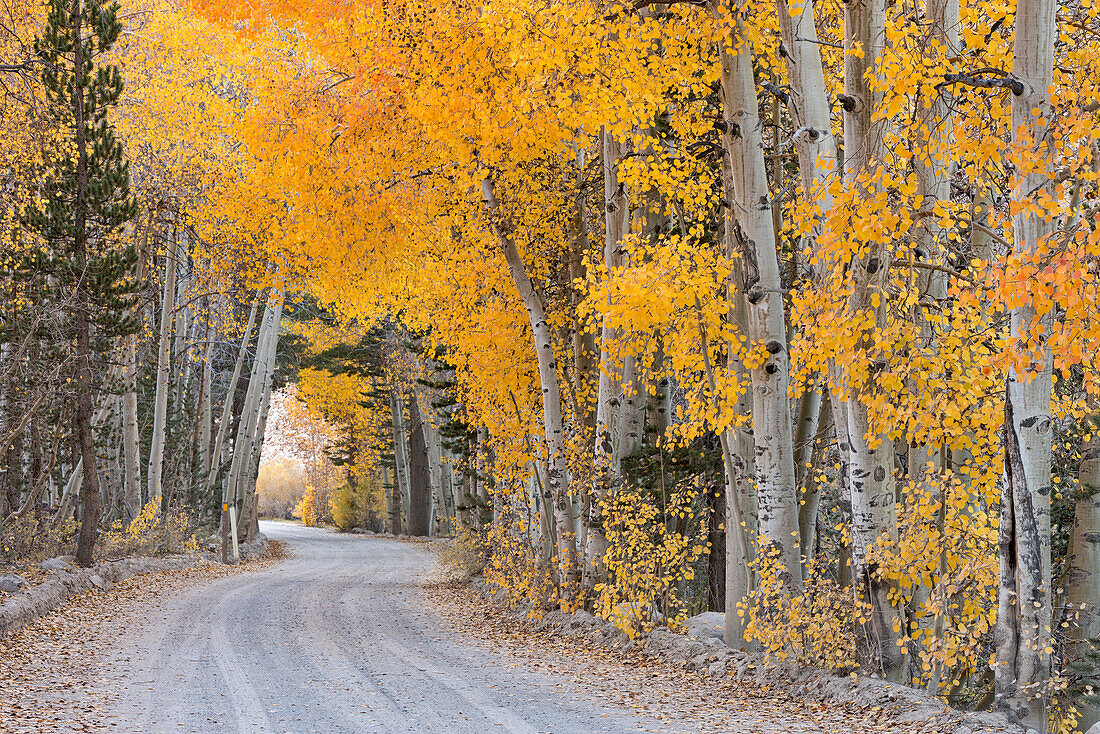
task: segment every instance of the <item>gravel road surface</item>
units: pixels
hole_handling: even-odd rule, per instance
[[[121,694],[108,715],[112,732],[239,732],[251,734],[322,732],[400,732],[593,734],[601,732],[674,731],[666,724],[646,720],[627,708],[614,706],[554,675],[486,659],[486,651],[459,638],[425,606],[416,586],[431,573],[434,558],[428,549],[414,543],[343,534],[284,523],[265,523],[262,532],[287,544],[292,557],[267,569],[209,582],[156,601],[139,624],[107,655]]]

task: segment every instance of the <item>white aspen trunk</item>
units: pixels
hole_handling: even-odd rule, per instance
[[[848,455],[848,479],[851,519],[851,564],[856,593],[870,606],[869,619],[864,628],[867,655],[885,678],[898,683],[908,678],[908,657],[896,643],[904,628],[904,614],[890,600],[888,584],[876,574],[876,569],[868,564],[867,553],[883,537],[896,538],[897,529],[893,442],[886,436],[872,434],[868,411],[861,394],[849,388],[844,389],[844,407],[833,406],[835,423],[846,420]],[[871,88],[867,75],[875,73],[884,38],[885,0],[869,0],[845,5],[845,49],[861,48],[862,54],[848,52],[845,57],[844,98],[844,177],[848,188],[864,186],[859,178],[877,164],[881,151],[881,124],[873,118],[880,96]],[[847,309],[854,315],[874,311],[876,326],[883,326],[886,296],[884,290],[890,266],[888,249],[877,243],[863,260],[853,259],[851,266],[852,286]],[[872,305],[872,295],[882,293],[882,301],[876,309]],[[834,375],[839,394],[844,378]],[[875,192],[860,192],[869,196]]]
[[[802,586],[801,561],[798,538],[798,507],[795,483],[793,441],[790,404],[788,396],[789,373],[784,302],[771,211],[770,192],[765,170],[758,105],[750,45],[743,42],[739,20],[735,51],[728,49],[725,43],[720,46],[724,127],[723,142],[729,158],[729,176],[724,185],[733,218],[726,237],[740,250],[747,319],[747,335],[751,345],[766,347],[768,358],[750,368],[753,399],[752,422],[755,447],[757,507],[760,536],[780,565],[782,581],[793,591]]]
[[[1049,342],[1043,342],[1034,373],[1020,375],[1009,369],[1005,408],[1005,466],[1000,527],[1001,573],[996,630],[995,708],[1042,733],[1046,730],[1048,691],[1044,690],[1051,673],[1051,627],[1052,613],[1050,513],[1052,424],[1051,420],[1052,356]],[[1019,0],[1016,11],[1012,76],[1023,88],[1012,92],[1012,144],[1017,153],[1049,162],[1052,154],[1051,124],[1039,124],[1039,117],[1052,118],[1047,91],[1053,80],[1056,0]],[[1053,226],[1043,216],[1023,207],[1012,217],[1014,252],[1025,255],[1036,251]],[[1010,333],[1013,341],[1033,335],[1032,324],[1037,322],[1045,328],[1044,336],[1051,332],[1051,314],[1039,314],[1030,303],[1011,310]],[[1046,166],[1037,171],[1013,176],[1013,200],[1022,203],[1043,189],[1054,197]]]
[[[798,3],[799,13],[792,13],[786,0],[776,0],[777,10],[790,87],[788,106],[796,132],[794,139],[799,158],[799,167],[805,194],[809,199],[815,183],[819,184],[838,174],[836,140],[831,130],[830,108],[815,22],[813,0],[808,0]],[[823,215],[832,208],[832,197],[825,185],[813,194]]]
[[[619,479],[617,457],[622,456],[616,449],[622,442],[622,416],[624,405],[624,385],[630,380],[626,372],[629,365],[618,366],[609,350],[620,337],[619,330],[611,327],[605,318],[601,329],[594,444],[594,469],[595,481],[591,491],[585,533],[583,584],[590,592],[605,574],[603,558],[607,550],[606,536],[602,530],[603,523],[601,505]],[[604,263],[609,270],[623,266],[623,241],[629,229],[630,215],[629,198],[618,176],[619,162],[624,153],[624,145],[610,132],[605,129],[600,134],[604,188],[605,232]]]
[[[528,494],[527,507],[538,513],[539,523],[540,560],[548,566],[553,555],[556,544],[555,516],[553,510],[553,498],[549,489],[549,483],[542,454],[538,448],[530,447],[529,450],[534,458],[529,464],[531,476],[528,482]],[[534,525],[533,520],[528,512],[528,526]],[[560,583],[559,575],[555,569],[554,577]]]
[[[184,309],[181,330],[187,333],[180,353],[181,370],[176,387],[177,395],[174,407],[177,417],[182,418],[188,411],[190,402],[193,396],[192,379],[196,363],[190,346],[196,341],[198,332],[198,319],[194,318],[194,309],[189,307]],[[181,436],[180,446],[185,446],[182,460],[176,462],[174,491],[186,490],[193,487],[194,470],[193,451],[199,428],[200,416],[196,421],[185,445]],[[201,409],[201,391],[195,404],[196,415]]]
[[[123,362],[125,386],[123,397],[123,436],[125,471],[124,484],[124,510],[126,519],[131,522],[140,511],[142,504],[142,480],[140,470],[140,441],[137,412],[138,405],[137,392],[137,378],[138,366],[137,353],[139,342],[137,335],[126,338],[123,348]],[[157,215],[156,211],[151,211],[143,231],[142,242],[139,248],[138,279],[144,279],[149,261],[149,238]]]
[[[242,492],[244,474],[251,456],[252,444],[258,422],[262,399],[263,382],[267,367],[266,359],[272,326],[275,321],[275,295],[268,298],[259,330],[256,354],[251,370],[249,383],[234,445],[230,470],[225,486],[225,498],[228,503],[240,509],[244,498]],[[277,299],[281,308],[282,298],[281,292]]]
[[[410,535],[421,536],[429,536],[429,519],[430,485],[428,474],[428,453],[422,428],[422,418],[419,408],[419,403],[414,393],[409,401],[409,416],[406,435],[408,452],[410,489],[409,510],[407,521],[407,531]]]
[[[71,514],[73,500],[81,491],[84,477],[83,466],[83,460],[81,457],[73,468],[73,470],[62,491],[57,510],[52,519],[52,524],[56,526],[58,524]]]
[[[224,453],[227,434],[235,395],[253,330],[258,309],[258,304],[254,304],[250,309],[249,318],[243,331],[235,365],[227,390],[223,405],[217,432],[210,454],[211,462],[207,470],[206,481],[206,488],[213,488],[218,473],[224,462]]]
[[[478,478],[478,497],[485,506],[491,508],[491,499],[489,489],[491,483],[488,456],[490,450],[488,429],[482,425],[478,429],[478,449],[475,467]]]
[[[107,495],[104,505],[107,511],[107,517],[112,521],[120,518],[125,519],[125,512],[123,508],[124,477],[123,464],[123,421],[122,396],[114,396],[111,413],[115,426],[109,433],[109,453],[105,469],[108,482],[103,486]],[[33,482],[33,474],[28,473]]]
[[[258,422],[252,442],[253,448],[242,495],[245,499],[244,504],[246,523],[246,539],[251,542],[258,531],[258,498],[256,492],[256,486],[270,403],[273,368],[269,368],[263,392]]]
[[[948,90],[943,89],[931,98],[922,99],[921,112],[928,141],[914,162],[919,186],[918,192],[922,197],[921,210],[934,213],[936,206],[951,201],[950,168],[950,155],[954,140],[953,132],[954,116],[947,96]],[[931,25],[930,33],[949,54],[958,52],[958,0],[926,0],[925,20]],[[942,445],[910,446],[908,454],[908,479],[916,482],[930,469],[943,469],[949,457]],[[921,242],[914,255],[937,262],[946,261],[947,251],[944,244],[948,234],[940,224],[942,216],[930,216],[918,236]],[[921,270],[916,278],[920,293],[938,303],[947,297],[947,274],[937,270]],[[920,331],[921,348],[934,348],[937,336],[921,306],[917,302],[913,307],[913,318]],[[938,692],[943,676],[943,664],[935,661],[925,689],[933,695]],[[941,590],[947,579],[947,551],[941,548],[935,581]],[[946,610],[938,610],[933,616],[931,633],[935,639],[942,639]],[[941,496],[936,518],[937,527],[942,534],[946,516],[945,498]],[[911,608],[918,609],[933,589],[923,586],[911,602]]]
[[[395,388],[391,394],[391,410],[395,460],[395,473],[401,505],[398,509],[398,515],[406,520],[409,516],[411,502],[410,473],[403,403]]]
[[[421,405],[421,428],[426,449],[429,487],[429,521],[428,525],[429,537],[436,537],[438,528],[437,524],[446,519],[446,511],[444,495],[444,471],[441,444],[438,430],[435,424],[436,416],[431,404],[432,396],[431,390],[418,384],[415,388],[415,399],[419,400]]]
[[[874,566],[868,561],[868,553],[883,537],[896,538],[897,511],[895,478],[893,465],[895,453],[892,441],[877,435],[878,445],[873,444],[867,409],[858,396],[854,394],[847,405],[849,451],[849,493],[851,504],[851,553],[852,575],[857,591],[870,607],[869,619],[864,629],[869,653],[880,674],[889,680],[899,682],[908,676],[906,656],[895,642],[901,635],[904,619],[903,612],[890,600],[888,584],[876,575]]]
[[[208,476],[211,466],[211,445],[213,414],[212,385],[213,376],[212,363],[213,341],[213,331],[207,326],[206,333],[206,343],[201,368],[200,394],[199,398],[200,410],[200,421],[198,433],[198,457],[200,477],[204,478]]]
[[[726,530],[725,555],[724,641],[728,646],[741,649],[747,647],[745,636],[747,619],[738,613],[738,606],[747,596],[751,590],[752,534],[749,530],[744,503],[745,493],[749,491],[750,477],[743,469],[745,465],[742,456],[751,455],[751,439],[741,430],[732,429],[718,434],[723,462],[726,498],[725,526]],[[700,330],[703,343],[704,365],[708,383],[713,394],[716,386],[713,369],[706,345],[706,333],[700,319]]]
[[[814,201],[821,215],[827,215],[833,206],[833,198],[829,188],[829,179],[840,174],[836,140],[831,127],[831,107],[828,97],[816,27],[812,0],[799,3],[799,12],[793,14],[786,0],[777,0],[777,11],[790,84],[788,107],[796,132],[794,140],[798,154],[805,199]],[[849,443],[848,439],[847,412],[840,389],[830,390],[830,405],[837,430],[837,443],[842,465],[842,486],[847,487]],[[815,417],[811,403],[800,414],[798,429],[802,441],[815,435],[820,417],[820,407]],[[820,286],[829,275],[829,263],[821,256],[813,267],[813,276]],[[838,388],[844,381],[840,371],[834,363],[829,370],[829,384]],[[803,542],[812,536],[810,512],[806,512],[800,532]],[[805,455],[796,443],[796,474],[800,486]],[[839,571],[842,580],[849,574],[846,563]],[[821,232],[819,223],[812,236],[816,244]],[[808,554],[813,551],[803,543],[802,552]],[[850,505],[846,497],[842,505]]]
[[[133,520],[141,509],[142,503],[142,488],[140,472],[140,442],[137,413],[137,336],[127,338],[124,348],[125,389],[122,401],[124,463],[125,467],[123,509],[127,520]]]
[[[482,196],[490,215],[491,224],[505,257],[514,283],[527,311],[532,330],[542,392],[544,436],[547,453],[547,474],[550,493],[554,503],[553,512],[556,528],[558,563],[564,585],[578,571],[574,523],[567,485],[568,470],[565,452],[560,390],[550,328],[541,295],[535,288],[526,272],[526,267],[511,235],[511,225],[500,211],[491,179],[487,177],[481,181]]]
[[[154,415],[148,472],[148,500],[159,502],[161,497],[164,456],[170,356],[171,338],[176,291],[177,235],[174,228],[166,256],[165,269],[165,277],[163,285]]]
[[[819,386],[810,384],[798,402],[798,408],[794,424],[793,448],[794,452],[795,479],[796,485],[800,488],[804,486],[804,480],[807,468],[806,464],[813,449],[813,443],[822,416],[823,404],[822,392]],[[808,550],[803,542],[801,547],[804,554]]]
[[[821,493],[815,474],[820,468],[824,458],[824,434],[832,425],[831,403],[821,399],[820,392],[815,390],[813,394],[818,396],[817,407],[820,418],[813,422],[818,432],[805,438],[808,445],[802,452],[806,464],[798,474],[797,480],[800,496],[799,519],[800,546],[804,560],[803,573],[804,581],[808,578],[809,565],[814,556],[817,542],[817,524]]]
[[[187,294],[190,275],[188,252],[185,237],[183,245],[177,245],[176,250],[181,262],[177,266],[177,284],[175,302],[180,305],[175,316],[174,342],[172,349],[172,361],[176,366],[176,378],[174,408],[178,412],[183,410],[183,404],[188,388],[192,363],[189,345],[193,340],[191,332],[194,324],[193,309],[187,303]]]
[[[456,496],[459,486],[456,480],[455,463],[455,456],[448,450],[443,450],[442,472],[443,476],[443,496],[447,522],[446,535],[453,536],[458,527],[456,513]]]
[[[278,291],[268,320],[266,334],[262,332],[262,349],[257,350],[257,365],[259,369],[259,380],[253,400],[256,406],[255,413],[250,412],[244,444],[239,448],[235,447],[235,452],[244,453],[243,463],[237,476],[238,487],[235,495],[242,504],[243,519],[246,531],[251,538],[251,507],[254,496],[255,478],[266,420],[266,412],[269,402],[284,299],[283,291]]]
[[[920,109],[928,141],[914,161],[919,186],[918,193],[922,196],[921,209],[930,213],[937,204],[951,201],[950,170],[950,154],[954,139],[953,132],[954,116],[944,88],[931,98],[922,99]],[[958,50],[958,0],[926,0],[925,20],[931,25],[930,35],[942,44],[949,54]],[[915,254],[916,258],[926,258],[935,262],[944,260],[946,253],[943,244],[947,233],[940,224],[942,216],[925,217],[925,227],[919,231],[920,244]],[[909,478],[916,481],[929,463],[938,467],[943,461],[942,446],[916,446],[909,449]],[[937,270],[920,270],[916,280],[922,293],[940,303],[947,295],[947,274]],[[919,327],[922,345],[931,345],[937,337],[919,305],[914,305],[914,320]]]
[[[380,525],[379,532],[392,532],[394,513],[394,494],[393,489],[394,485],[391,479],[389,466],[383,462],[381,469],[381,481],[384,507],[383,514],[379,524]]]

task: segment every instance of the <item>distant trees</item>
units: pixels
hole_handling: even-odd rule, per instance
[[[304,490],[306,480],[299,461],[286,456],[271,458],[263,463],[260,468],[257,481],[257,493],[259,505],[260,516],[289,519],[292,515],[292,510]]]

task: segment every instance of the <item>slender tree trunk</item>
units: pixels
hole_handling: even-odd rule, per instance
[[[810,467],[805,467],[799,482],[800,503],[799,520],[800,545],[805,562],[803,573],[804,580],[808,577],[809,564],[813,559],[817,542],[817,526],[821,495],[821,489],[815,475],[823,463],[826,436],[833,423],[832,419],[831,404],[827,401],[821,400],[821,417],[817,424],[817,434],[810,437],[811,449],[808,463]]]
[[[260,331],[256,357],[250,379],[243,422],[238,429],[238,439],[234,447],[234,460],[231,474],[235,487],[233,491],[236,502],[241,510],[242,525],[246,534],[246,541],[251,538],[253,527],[249,524],[254,497],[254,473],[258,466],[258,452],[262,444],[263,425],[266,417],[264,411],[269,399],[284,299],[284,293],[280,290],[273,295],[266,308]]]
[[[125,469],[123,509],[127,520],[134,520],[142,506],[142,488],[140,472],[140,440],[138,429],[137,404],[137,336],[129,337],[123,348],[125,364],[125,389],[122,400],[123,422],[123,440]]]
[[[747,643],[744,637],[747,621],[736,609],[750,592],[752,535],[749,531],[743,504],[744,488],[750,479],[744,470],[745,462],[741,457],[751,456],[751,452],[737,453],[745,447],[738,442],[743,432],[732,429],[718,433],[723,462],[725,486],[725,523],[724,640],[730,647],[741,648]],[[717,385],[713,364],[710,356],[709,339],[702,315],[702,306],[697,298],[696,303],[701,350],[705,375],[712,399],[716,399]],[[736,290],[733,296],[736,304],[743,296]]]
[[[250,543],[258,532],[259,508],[256,487],[263,447],[271,394],[271,371],[269,370],[264,388],[258,422],[252,442],[253,446],[247,474],[247,481],[243,491],[247,533],[246,541]]]
[[[598,386],[595,337],[576,317],[584,294],[574,286],[570,292],[574,315],[572,335],[573,339],[574,374],[574,393],[579,397],[575,400],[578,418],[590,433],[594,436],[596,416],[591,404],[592,393]],[[583,281],[586,275],[584,258],[591,247],[586,212],[585,162],[583,153],[579,153],[577,162],[575,184],[576,192],[573,203],[571,248],[568,259],[569,278],[572,283]]]
[[[759,530],[780,568],[783,582],[793,590],[801,587],[801,559],[798,544],[798,507],[795,489],[793,434],[788,394],[789,376],[784,302],[771,211],[770,193],[765,168],[758,107],[750,44],[744,43],[739,24],[737,49],[729,50],[724,43],[720,47],[724,127],[723,142],[730,161],[725,191],[734,218],[727,235],[741,254],[747,310],[747,336],[751,347],[764,347],[768,356],[750,368],[753,398],[752,421],[755,451]]]
[[[251,307],[248,320],[243,331],[234,368],[227,390],[223,405],[217,433],[210,453],[211,461],[206,477],[206,488],[213,488],[218,474],[224,463],[223,457],[237,389],[258,311],[258,303]]]
[[[208,325],[205,331],[205,339],[206,343],[201,368],[200,392],[199,397],[199,424],[197,432],[199,474],[200,478],[206,478],[212,465],[211,458],[211,440],[213,429],[213,401],[212,397],[213,387],[213,370],[212,365],[214,332]]]
[[[1070,625],[1068,633],[1071,641],[1067,657],[1071,660],[1077,658],[1090,640],[1100,637],[1100,402],[1095,395],[1090,395],[1091,422],[1085,426],[1090,435],[1088,441],[1082,443],[1079,476],[1078,497],[1074,504],[1074,513],[1066,575],[1066,620]],[[1100,720],[1100,708],[1093,704],[1082,703],[1078,727],[1085,732]]]
[[[164,459],[166,423],[168,404],[168,381],[170,370],[170,358],[172,327],[174,320],[176,285],[176,266],[178,258],[178,244],[176,231],[174,226],[165,261],[165,275],[163,287],[154,414],[148,471],[148,493],[150,501],[160,502],[162,491],[162,479]]]
[[[491,178],[484,178],[481,185],[483,198],[489,212],[493,229],[506,260],[515,285],[528,313],[536,351],[543,401],[544,440],[546,444],[549,488],[554,501],[553,510],[556,528],[558,558],[563,584],[578,571],[574,523],[568,489],[568,467],[565,453],[560,391],[550,328],[541,294],[535,289],[526,271],[526,267],[511,235],[511,225],[500,211]]]
[[[479,515],[478,522],[482,524],[482,515],[488,515],[486,525],[492,525],[492,501],[489,489],[492,483],[489,473],[489,457],[490,450],[488,429],[481,425],[478,429],[478,449],[476,457],[475,468],[478,478]]]
[[[1049,342],[1044,342],[1033,372],[1020,374],[1013,368],[1009,370],[1005,406],[1005,466],[1000,527],[1001,573],[996,631],[995,708],[1041,732],[1046,731],[1048,691],[1043,690],[1051,672],[1051,623],[1052,615],[1050,510],[1052,424],[1051,420],[1052,356]],[[1038,120],[1052,118],[1047,91],[1053,81],[1056,0],[1019,0],[1016,13],[1012,77],[1024,87],[1012,99],[1012,147],[1020,157],[1049,163],[1052,152],[1051,125]],[[1046,172],[1053,169],[1052,163],[1013,176],[1013,199],[1020,207],[1013,216],[1014,251],[1024,256],[1036,252],[1053,227],[1043,216],[1022,205],[1040,190],[1054,196],[1053,185]],[[1051,313],[1039,314],[1030,301],[1011,310],[1010,336],[1025,342],[1035,334],[1031,325],[1037,322],[1051,334]]]
[[[437,440],[438,434],[434,421],[429,399],[424,400],[427,408],[421,411],[421,429],[424,433],[424,438],[428,456],[429,496],[429,537],[435,537],[438,533],[438,526],[445,519],[443,463],[440,448]]]
[[[110,440],[107,473],[109,478],[107,507],[109,513],[107,519],[111,521],[118,519],[127,519],[123,508],[124,484],[123,437],[124,439],[122,400],[122,396],[113,396],[111,413],[113,426],[110,432]]]
[[[243,513],[249,500],[247,489],[251,464],[265,393],[270,387],[270,374],[273,364],[283,303],[283,294],[280,290],[269,297],[259,331],[257,348],[236,439],[234,443],[231,467],[226,487],[228,501],[239,509],[239,513]]]
[[[888,583],[868,562],[868,552],[884,537],[896,537],[896,498],[893,440],[873,432],[864,396],[874,390],[873,382],[858,389],[850,385],[844,392],[845,404],[841,410],[834,404],[834,418],[838,426],[843,417],[847,425],[848,479],[851,519],[851,563],[857,593],[870,608],[865,628],[866,654],[886,679],[899,682],[908,678],[908,659],[904,649],[896,644],[906,624],[903,613],[890,597]],[[862,48],[862,53],[848,53],[845,58],[844,137],[844,174],[846,186],[867,197],[877,195],[868,189],[866,178],[881,157],[881,123],[873,116],[882,95],[871,86],[867,76],[875,74],[885,35],[885,0],[869,0],[845,5],[845,48]],[[865,257],[852,259],[851,268],[851,287],[847,308],[852,315],[872,314],[878,328],[884,325],[886,301],[885,287],[890,265],[888,247],[874,242]],[[847,376],[833,375],[838,394],[847,381]],[[878,306],[873,305],[876,297],[881,299]]]
[[[619,482],[617,457],[622,440],[622,413],[624,409],[625,392],[630,390],[628,370],[633,366],[633,360],[619,368],[610,350],[620,337],[620,330],[611,326],[605,318],[601,329],[594,444],[594,481],[589,503],[584,554],[583,585],[590,592],[605,574],[603,559],[607,549],[606,535],[603,531],[602,504]],[[624,266],[623,240],[630,227],[629,199],[624,185],[619,179],[619,162],[626,148],[611,131],[604,129],[600,133],[605,215],[604,264],[610,270]]]
[[[406,523],[411,522],[410,517],[411,500],[408,446],[403,403],[395,386],[390,398],[395,459],[395,481],[400,500],[394,522],[394,534],[400,532],[402,514]],[[411,534],[411,530],[407,526],[405,531]]]

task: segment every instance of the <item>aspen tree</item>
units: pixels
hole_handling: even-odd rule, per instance
[[[161,306],[158,354],[157,358],[155,403],[148,469],[148,501],[160,503],[161,499],[168,404],[168,396],[171,355],[171,338],[175,316],[177,264],[179,260],[179,252],[177,227],[173,226],[166,254]]]
[[[802,1],[794,11],[785,0],[777,0],[776,7],[782,41],[781,55],[787,68],[790,89],[785,100],[795,129],[792,139],[797,152],[804,199],[813,203],[819,215],[827,213],[834,205],[829,181],[839,174],[836,142],[831,123],[831,113],[816,23],[813,0]],[[800,400],[794,439],[796,481],[803,501],[799,516],[800,550],[806,560],[812,557],[819,495],[816,491],[802,492],[808,485],[806,466],[808,446],[816,444],[816,436],[822,415],[822,392],[825,386],[821,384],[809,387]],[[822,285],[828,276],[828,262],[816,243],[822,232],[819,218],[809,235],[813,252],[811,264],[814,281]],[[847,470],[847,417],[838,422],[837,439],[842,460],[842,472]],[[831,403],[828,415],[847,416],[844,407],[835,391],[828,391]]]
[[[511,226],[500,210],[491,178],[487,177],[481,181],[481,193],[490,217],[493,232],[503,253],[516,288],[527,310],[533,335],[543,397],[542,401],[548,488],[552,506],[543,510],[552,512],[555,524],[559,571],[564,579],[578,571],[574,524],[571,504],[569,498],[567,458],[565,454],[560,392],[551,334],[542,298],[526,273],[526,267],[511,236]]]
[[[409,405],[408,438],[410,494],[409,507],[407,518],[407,531],[409,535],[425,537],[431,534],[430,520],[431,516],[431,491],[428,450],[422,423],[423,417],[419,408],[419,403],[414,396],[410,396]]]
[[[1046,685],[1051,673],[1051,633],[1052,611],[1050,510],[1052,417],[1051,401],[1053,355],[1047,339],[1053,314],[1039,312],[1031,301],[1010,310],[1010,336],[1026,350],[1035,350],[1035,361],[1022,370],[1018,360],[1008,371],[1005,399],[1004,436],[1005,476],[1002,488],[1000,520],[1000,582],[996,630],[995,707],[1034,729],[1047,730]],[[1013,177],[1012,199],[1017,208],[1012,217],[1013,250],[1019,256],[1037,251],[1053,228],[1048,218],[1025,204],[1039,192],[1049,192],[1053,185],[1046,165],[1051,156],[1049,88],[1053,85],[1056,1],[1052,0],[1018,0],[1012,62],[1012,149],[1017,170]]]
[[[391,418],[395,463],[395,470],[396,484],[400,502],[397,513],[397,519],[404,518],[405,532],[412,534],[409,528],[411,507],[410,475],[407,434],[403,403],[395,386],[390,395]]]
[[[142,490],[140,472],[140,443],[138,429],[137,362],[137,339],[131,336],[123,346],[125,377],[125,389],[122,400],[122,438],[124,449],[124,494],[123,505],[125,517],[131,521],[140,510],[142,505]]]
[[[802,586],[798,530],[798,506],[795,494],[793,438],[788,390],[789,376],[785,316],[774,230],[771,217],[771,199],[765,171],[751,46],[742,33],[741,19],[736,18],[736,35],[720,42],[719,53],[722,69],[722,142],[730,161],[724,191],[734,218],[726,233],[728,245],[740,258],[742,282],[730,285],[744,292],[748,347],[745,363],[750,375],[753,395],[752,418],[759,531],[767,552],[773,553],[782,570],[784,583],[793,590]],[[721,14],[726,8],[717,5],[714,12]]]
[[[199,475],[203,480],[208,475],[211,465],[211,444],[213,429],[213,360],[214,330],[209,322],[209,315],[205,330],[205,342],[202,361],[198,403],[198,425],[196,430],[198,445],[198,469]],[[208,313],[210,303],[208,297]]]
[[[239,521],[251,500],[246,491],[248,485],[253,451],[259,439],[257,435],[266,394],[270,388],[270,371],[273,366],[284,296],[280,289],[268,296],[263,317],[259,328],[257,345],[241,417],[233,447],[231,467],[225,483],[224,502],[236,507]]]
[[[873,381],[861,390],[848,386],[843,414],[846,418],[852,531],[852,578],[861,597],[870,607],[868,622],[864,626],[865,641],[881,673],[889,680],[898,681],[908,678],[907,657],[897,644],[904,620],[886,580],[880,578],[866,556],[882,539],[896,537],[897,517],[893,442],[885,436],[873,434],[864,391],[874,389]],[[867,76],[875,74],[885,35],[885,4],[883,0],[865,0],[845,5],[845,64],[843,108],[844,112],[844,179],[846,187],[860,198],[873,196],[870,178],[882,155],[882,123],[874,118],[881,95],[871,84]],[[853,318],[869,314],[874,325],[882,326],[885,316],[885,284],[889,274],[890,253],[882,244],[871,243],[867,253],[851,260],[852,283],[847,306]]]
[[[621,419],[625,409],[625,391],[632,388],[625,363],[621,368],[615,364],[609,349],[621,337],[620,330],[609,325],[605,316],[600,335],[594,446],[594,469],[595,483],[590,497],[589,515],[585,520],[584,585],[590,592],[604,575],[603,558],[608,548],[603,530],[602,503],[618,482],[619,447],[623,444]],[[603,174],[604,232],[603,259],[605,267],[613,269],[624,265],[624,239],[630,228],[630,214],[629,197],[624,184],[619,179],[619,166],[625,147],[614,132],[605,127],[600,133],[601,165]]]
[[[247,354],[258,309],[258,303],[251,305],[248,319],[244,328],[238,349],[233,372],[229,382],[218,425],[218,430],[210,451],[211,461],[206,473],[205,487],[213,489],[216,479],[224,464],[224,453],[234,401],[245,358]]]
[[[1081,454],[1078,475],[1078,484],[1065,571],[1065,615],[1069,628],[1071,659],[1079,657],[1081,650],[1093,640],[1100,638],[1100,401],[1094,393],[1088,395],[1088,406],[1092,410],[1081,428],[1086,432],[1081,443]],[[1086,703],[1081,706],[1080,728],[1085,731],[1100,720],[1100,707]]]

